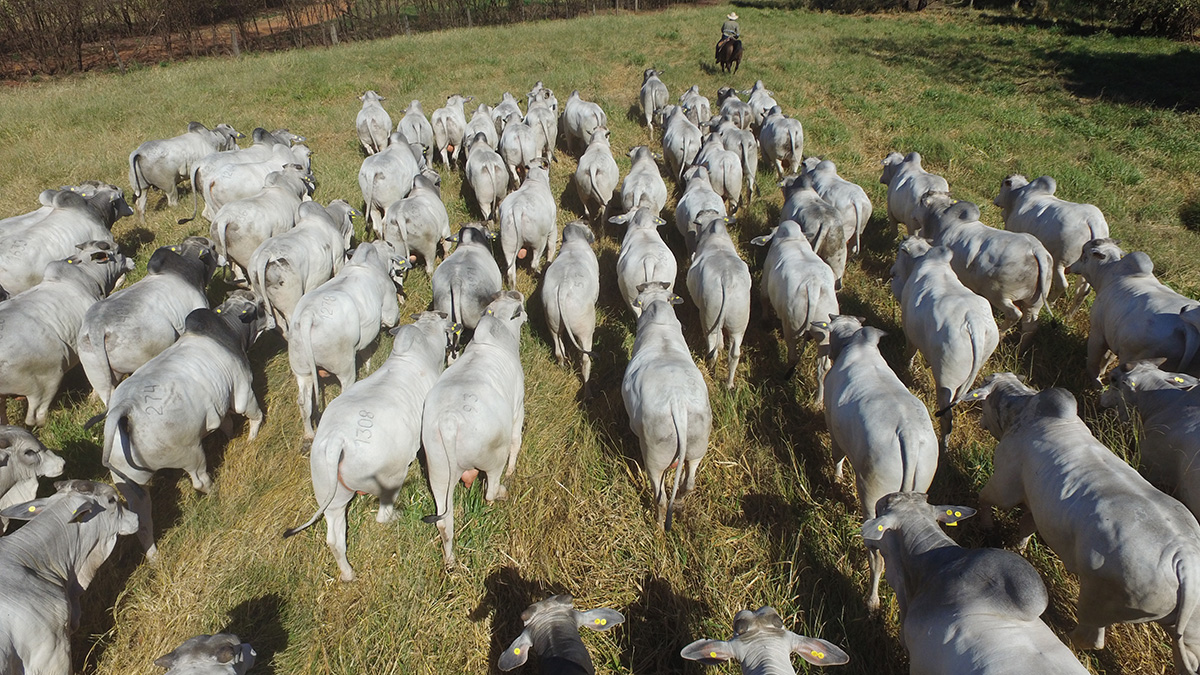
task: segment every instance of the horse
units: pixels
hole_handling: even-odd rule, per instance
[[[736,38],[728,38],[720,41],[717,45],[715,53],[715,59],[724,72],[729,72],[732,65],[732,72],[736,73],[742,59],[743,52],[743,48],[741,40]]]

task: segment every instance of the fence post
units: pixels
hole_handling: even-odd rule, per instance
[[[231,50],[235,59],[240,57],[239,35],[237,26],[233,26],[231,29]]]
[[[339,44],[339,40],[337,32],[336,24],[331,22],[330,25],[330,38],[333,45],[336,46]]]

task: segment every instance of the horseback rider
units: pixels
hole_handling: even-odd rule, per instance
[[[729,40],[736,40],[740,38],[740,32],[737,20],[739,16],[734,12],[730,12],[727,16],[721,27],[721,38],[718,43],[717,47],[718,49]]]

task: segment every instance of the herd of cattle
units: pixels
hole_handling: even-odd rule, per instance
[[[716,108],[693,86],[672,105],[659,71],[649,69],[639,92],[646,126],[661,131],[662,154],[635,146],[624,181],[612,154],[605,110],[573,92],[563,104],[539,81],[528,94],[525,113],[511,95],[466,117],[467,97],[454,95],[428,118],[415,100],[395,127],[377,92],[365,92],[356,125],[362,148],[362,213],[343,200],[317,204],[309,152],[303,136],[257,128],[247,149],[232,126],[191,124],[181,137],[145,142],[129,156],[129,178],[139,218],[154,187],[174,205],[185,180],[211,232],[152,252],[144,278],[113,294],[134,263],[117,249],[110,228],[134,212],[117,186],[93,181],[40,193],[40,209],[0,221],[0,421],[7,425],[6,396],[27,399],[26,427],[42,428],[65,372],[79,362],[104,405],[103,460],[116,486],[80,480],[59,481],[55,495],[35,500],[39,477],[61,475],[65,463],[22,427],[0,428],[0,526],[15,518],[31,522],[0,539],[0,666],[5,672],[70,673],[69,632],[79,621],[79,599],[121,534],[137,534],[149,559],[157,556],[146,484],[159,469],[183,469],[202,493],[212,488],[201,440],[236,414],[247,417],[252,441],[262,420],[246,351],[265,329],[285,336],[310,454],[316,513],[288,537],[323,518],[342,580],[355,578],[347,557],[346,508],[356,492],[378,496],[380,523],[395,517],[394,502],[422,446],[446,565],[454,565],[454,489],[486,475],[486,501],[503,499],[521,447],[525,388],[518,343],[527,314],[516,285],[518,260],[540,273],[545,316],[559,364],[577,350],[588,395],[600,275],[591,224],[624,225],[614,274],[638,327],[621,388],[630,426],[638,438],[661,525],[670,529],[675,502],[694,487],[713,421],[707,389],[675,314],[678,263],[685,260],[687,292],[698,308],[710,368],[729,343],[725,386],[733,387],[751,306],[752,276],[727,227],[755,194],[760,155],[772,166],[785,196],[778,225],[751,243],[769,247],[757,286],[763,308],[779,318],[791,370],[800,360],[802,339],[817,343],[818,400],[823,402],[839,479],[847,457],[854,471],[871,571],[868,607],[878,608],[881,574],[895,590],[912,673],[1088,672],[1040,618],[1049,601],[1042,579],[1022,556],[997,549],[961,549],[935,523],[955,524],[975,510],[927,504],[926,495],[951,430],[953,405],[983,400],[983,424],[997,439],[993,474],[980,495],[981,518],[990,523],[992,507],[1025,506],[1022,536],[1038,532],[1080,581],[1075,647],[1098,650],[1111,623],[1157,621],[1171,633],[1178,672],[1200,673],[1200,554],[1199,393],[1200,305],[1157,282],[1148,256],[1120,250],[1098,208],[1057,199],[1053,178],[1005,177],[996,198],[1007,229],[984,225],[977,205],[952,199],[947,181],[922,169],[920,155],[890,153],[882,161],[888,220],[908,229],[891,272],[911,361],[920,350],[933,372],[940,429],[879,353],[881,331],[839,311],[840,278],[874,210],[863,188],[839,177],[834,163],[803,155],[803,130],[760,82],[747,92],[721,88]],[[1025,348],[1044,306],[1068,291],[1067,273],[1081,274],[1070,312],[1094,289],[1086,363],[1097,385],[1115,357],[1102,400],[1127,420],[1133,407],[1143,414],[1141,453],[1148,477],[1184,501],[1159,491],[1093,437],[1065,389],[1033,390],[1011,373],[976,379],[1005,331],[1017,326]],[[739,612],[729,641],[700,640],[682,649],[682,657],[709,664],[736,659],[747,673],[792,673],[791,653],[819,666],[846,663],[849,655],[827,642],[790,633],[772,608]],[[499,660],[500,669],[517,667],[533,648],[549,672],[594,672],[576,627],[607,630],[625,619],[613,610],[576,611],[569,596],[554,596],[524,611],[525,630]],[[242,673],[254,663],[254,650],[230,634],[194,637],[155,663],[175,673]],[[549,176],[560,143],[580,160],[573,179],[585,213],[560,232]],[[482,221],[451,230],[434,160],[463,171]],[[420,258],[431,280],[431,308],[399,326],[401,276]],[[356,356],[387,327],[395,338],[389,359],[358,383]],[[206,290],[215,272],[226,265],[239,288],[210,310]],[[675,237],[661,234],[669,192],[659,161],[676,187]],[[356,221],[364,216],[374,240],[351,247]],[[343,392],[325,406],[321,378],[338,379]],[[498,235],[504,270],[490,247]]]

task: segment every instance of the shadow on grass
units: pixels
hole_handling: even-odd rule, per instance
[[[144,227],[139,226],[128,230],[116,238],[117,243],[120,251],[130,258],[140,257],[146,245],[155,241],[155,233]]]
[[[478,604],[467,617],[476,623],[492,616],[488,672],[492,675],[499,675],[503,672],[496,665],[500,656],[525,627],[520,615],[531,604],[554,595],[568,592],[558,584],[547,584],[543,582],[524,578],[516,567],[506,566],[492,572],[484,581],[485,593]],[[537,659],[531,659],[521,671],[532,673],[541,672],[537,667]]]
[[[692,598],[673,590],[669,581],[648,572],[639,582],[640,590],[637,601],[626,609],[628,645],[621,659],[624,666],[634,673],[669,673],[700,672],[694,668],[690,671],[684,671],[688,662],[679,657],[675,646],[682,647],[697,637],[689,636],[687,627],[696,624],[699,618],[712,612],[709,605],[702,600]]]
[[[252,645],[256,653],[254,671],[260,675],[273,675],[277,672],[274,661],[275,655],[287,649],[289,637],[281,619],[285,609],[283,598],[274,592],[260,597],[243,602],[228,612],[229,621],[221,632],[233,633],[246,642]]]
[[[1057,65],[1060,76],[1069,90],[1078,96],[1105,100],[1118,103],[1175,110],[1179,112],[1192,112],[1200,108],[1200,92],[1194,84],[1200,80],[1200,57],[1194,49],[1179,46],[1173,53],[1165,54],[1126,52],[1093,53],[1069,51],[1051,51],[1040,53],[1040,59]]]

